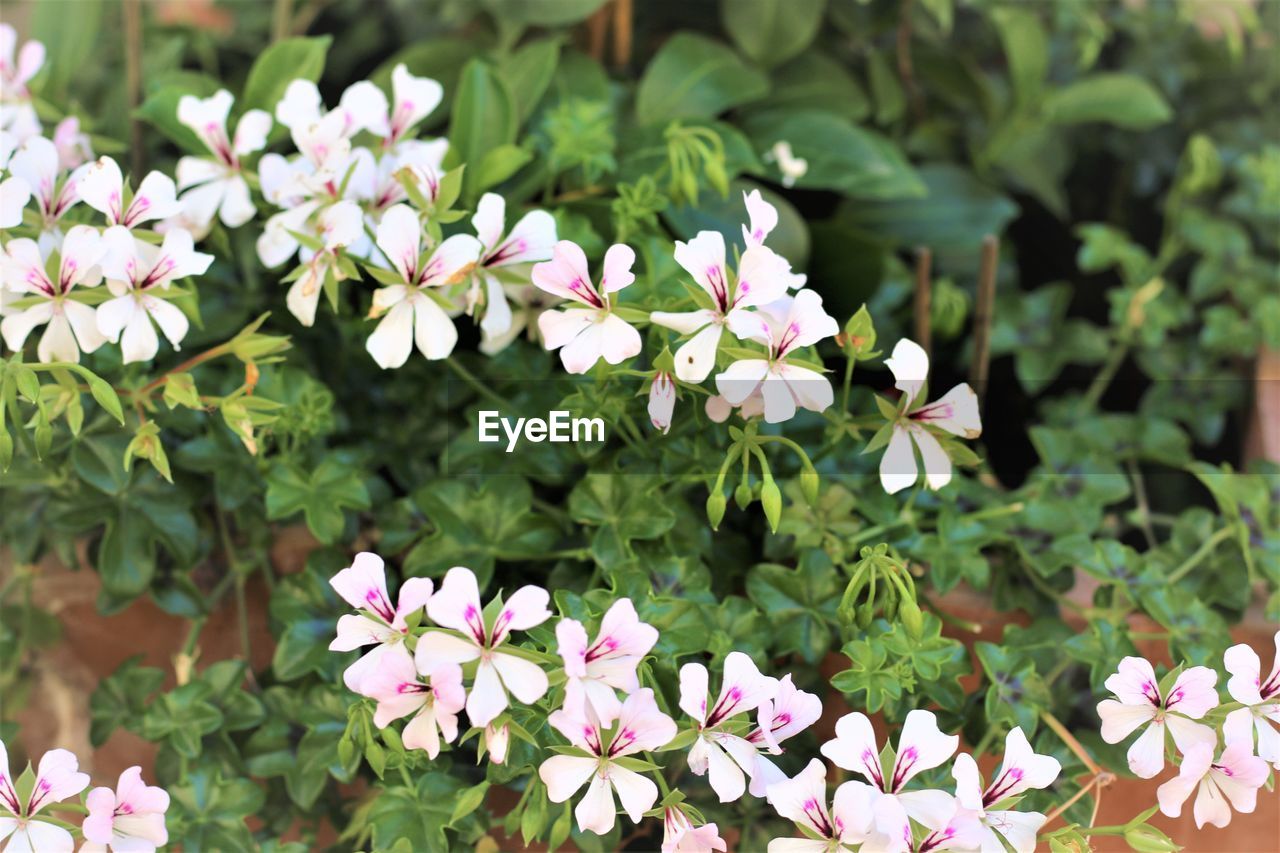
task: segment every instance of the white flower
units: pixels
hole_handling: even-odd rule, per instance
[[[547,797],[554,803],[565,802],[590,780],[589,790],[574,810],[579,829],[603,835],[611,831],[616,821],[615,790],[626,814],[637,824],[658,798],[658,788],[652,781],[622,765],[618,760],[638,752],[657,749],[671,741],[676,735],[675,723],[658,709],[651,689],[645,688],[632,693],[622,705],[616,726],[609,732],[598,723],[581,720],[561,710],[552,713],[547,720],[584,754],[556,755],[544,761],[539,768],[539,776],[547,788]]]
[[[87,774],[78,771],[78,761],[74,754],[64,749],[56,749],[46,752],[39,762],[33,786],[24,801],[20,799],[10,772],[7,749],[0,740],[0,840],[9,839],[5,849],[6,853],[71,853],[75,845],[69,831],[37,817],[40,810],[52,804],[77,795],[89,785],[90,779]]]
[[[0,182],[0,228],[6,229],[17,227],[22,223],[24,210],[32,195],[30,188],[24,179],[12,175]]]
[[[391,147],[404,138],[407,133],[434,110],[443,99],[443,86],[433,79],[413,76],[403,63],[398,63],[392,70],[392,91],[391,108],[388,114],[386,100],[382,100],[381,114],[374,116],[369,125],[370,131],[383,138],[385,147]]]
[[[655,375],[651,383],[648,400],[648,413],[652,425],[666,435],[669,431],[676,401],[676,386],[670,374],[660,370]]]
[[[782,183],[784,187],[793,187],[798,180],[806,175],[808,170],[808,160],[794,156],[790,143],[785,140],[779,140],[763,158],[768,162],[775,162],[782,175]]]
[[[856,781],[846,782],[837,788],[829,810],[827,804],[826,768],[820,760],[812,759],[806,767],[793,778],[783,778],[768,785],[768,800],[779,814],[806,830],[806,838],[782,838],[770,840],[768,853],[854,853],[867,838],[872,822],[871,806],[874,792],[870,786]]]
[[[905,791],[905,786],[916,774],[941,765],[954,754],[960,738],[940,733],[934,714],[923,710],[912,710],[907,715],[897,745],[894,762],[887,772],[880,762],[879,749],[870,721],[864,714],[855,712],[841,717],[836,724],[836,738],[822,745],[821,753],[841,768],[859,773],[870,782],[876,793],[872,800],[873,825],[868,838],[869,849],[893,853],[908,849],[911,837],[910,820],[915,820],[932,829],[944,829],[956,809],[952,795],[936,790]]]
[[[79,196],[84,203],[105,215],[109,225],[130,229],[146,221],[176,216],[183,209],[176,196],[176,188],[172,179],[157,171],[149,172],[126,207],[124,202],[125,192],[122,173],[115,160],[105,156],[100,158],[83,172],[77,185]]]
[[[212,96],[204,99],[185,94],[179,101],[177,112],[179,121],[190,128],[213,155],[213,159],[185,156],[177,163],[177,186],[183,193],[184,214],[206,228],[216,214],[227,227],[237,227],[249,221],[256,212],[243,171],[242,158],[265,147],[272,124],[271,115],[262,110],[249,110],[239,119],[233,140],[227,133],[227,120],[234,98],[227,90],[220,90]]]
[[[422,251],[422,233],[418,215],[407,205],[397,205],[386,212],[377,230],[377,245],[390,261],[403,283],[380,288],[374,295],[371,317],[387,312],[368,340],[366,348],[380,367],[387,368],[401,367],[407,360],[415,344],[427,359],[442,359],[450,355],[457,341],[457,332],[452,320],[430,293],[430,289],[460,283],[472,273],[481,249],[479,241],[470,235],[458,234],[445,239],[427,258]]]
[[[188,331],[189,323],[180,309],[164,300],[160,294],[175,280],[204,273],[213,261],[214,256],[194,251],[192,235],[184,230],[173,230],[166,234],[162,245],[158,247],[135,239],[124,225],[115,225],[102,235],[102,244],[105,249],[101,264],[108,288],[115,298],[102,303],[97,310],[97,328],[109,341],[120,341],[124,363],[152,360],[158,351],[158,339],[151,322],[160,327],[176,351]]]
[[[94,158],[89,134],[81,132],[79,118],[69,115],[56,125],[52,140],[58,152],[60,169],[73,170]]]
[[[962,807],[975,813],[981,825],[981,853],[1002,853],[1006,843],[1017,853],[1034,853],[1037,833],[1046,820],[1045,815],[1035,812],[1020,812],[1010,809],[996,810],[991,807],[1027,790],[1046,788],[1054,782],[1062,769],[1057,759],[1035,753],[1020,727],[1016,727],[1007,734],[1005,751],[999,771],[985,790],[977,764],[969,754],[960,754],[955,759],[952,774],[956,782],[956,799]]]
[[[1109,744],[1119,743],[1136,730],[1145,726],[1144,732],[1131,746],[1127,754],[1130,769],[1140,778],[1151,778],[1163,771],[1166,729],[1180,752],[1185,755],[1196,744],[1216,745],[1217,735],[1209,726],[1194,722],[1219,704],[1216,689],[1217,672],[1202,666],[1188,668],[1179,675],[1167,696],[1162,696],[1152,665],[1143,658],[1125,657],[1104,685],[1118,697],[1098,703],[1097,711],[1102,721],[1101,736]]]
[[[677,806],[669,806],[664,811],[664,833],[660,853],[710,853],[727,850],[725,841],[719,835],[717,824],[713,822],[695,828],[683,810]]]
[[[17,45],[17,33],[10,24],[0,24],[0,129],[6,130],[22,140],[40,133],[41,127],[27,83],[39,72],[45,61],[46,51],[42,42],[29,40],[15,53]]]
[[[79,200],[77,185],[84,167],[65,177],[59,163],[57,147],[49,140],[37,135],[27,139],[10,158],[8,165],[10,173],[24,182],[35,199],[44,232],[56,234],[59,221]]]
[[[89,813],[82,825],[85,842],[80,849],[80,853],[105,853],[109,849],[119,853],[152,853],[169,842],[164,816],[170,805],[170,797],[164,789],[143,783],[140,766],[132,766],[121,773],[115,791],[105,787],[94,788],[87,796],[86,803]]]
[[[513,315],[502,285],[494,271],[503,267],[545,261],[551,258],[556,241],[556,226],[554,218],[546,211],[534,210],[526,213],[504,237],[505,213],[505,200],[497,194],[485,193],[479,201],[471,222],[483,248],[477,268],[475,282],[484,286],[485,310],[480,326],[484,339],[489,340],[503,336],[512,326]]]
[[[402,643],[382,647],[386,650],[361,682],[362,693],[378,701],[373,724],[383,729],[394,720],[414,715],[403,731],[403,744],[410,749],[423,749],[432,760],[438,756],[441,742],[452,743],[458,735],[457,714],[463,709],[465,700],[462,670],[456,663],[437,663],[425,668],[411,657]],[[426,676],[430,683],[424,683],[419,676]]]
[[[778,694],[778,680],[761,674],[749,656],[735,651],[725,656],[721,689],[715,704],[708,708],[709,678],[706,667],[697,663],[686,663],[679,671],[680,691],[679,707],[695,721],[697,737],[689,753],[689,768],[697,775],[709,774],[709,783],[722,802],[730,802],[741,797],[746,790],[746,777],[753,772],[757,748],[750,741],[727,730],[724,724],[736,715],[750,712]]]
[[[762,319],[763,327],[751,338],[768,346],[768,358],[743,359],[733,363],[715,378],[717,390],[731,405],[741,405],[756,392],[762,395],[764,418],[769,423],[778,423],[794,417],[797,407],[820,413],[833,404],[834,396],[830,382],[821,374],[808,368],[788,363],[787,358],[798,350],[838,333],[837,322],[823,310],[821,297],[813,290],[801,290],[793,297],[784,297],[754,314]]]
[[[882,487],[891,494],[913,485],[919,477],[912,441],[919,450],[924,464],[927,487],[937,490],[946,486],[952,478],[952,462],[942,446],[925,426],[931,425],[951,434],[970,439],[980,437],[982,428],[977,398],[970,386],[964,383],[955,386],[940,399],[931,403],[924,403],[917,398],[927,378],[929,363],[927,354],[919,345],[908,339],[901,339],[895,347],[892,356],[885,362],[895,377],[895,387],[904,392],[907,401],[906,412],[895,424],[879,468]]]
[[[1253,755],[1249,742],[1237,741],[1226,746],[1217,762],[1213,761],[1213,744],[1197,742],[1186,751],[1177,777],[1162,784],[1156,791],[1161,812],[1170,817],[1180,817],[1182,806],[1194,790],[1198,790],[1193,812],[1197,829],[1208,823],[1220,828],[1229,825],[1233,809],[1241,813],[1251,813],[1255,810],[1257,791],[1267,780],[1269,773],[1267,762]]]
[[[640,621],[630,600],[622,597],[616,601],[605,614],[594,642],[589,642],[587,632],[581,623],[572,619],[562,619],[556,626],[557,651],[563,661],[566,675],[564,710],[573,717],[587,720],[596,719],[607,726],[617,719],[621,706],[614,690],[629,694],[640,688],[636,670],[643,657],[651,650],[658,640],[658,630]]]
[[[428,671],[442,663],[464,664],[478,660],[473,685],[465,706],[472,726],[483,727],[498,717],[508,705],[507,690],[525,704],[536,702],[548,689],[547,676],[537,664],[514,653],[498,650],[514,630],[528,630],[550,618],[548,592],[530,584],[517,590],[505,601],[490,625],[485,618],[474,573],[463,567],[453,567],[447,574],[440,588],[427,604],[428,615],[437,624],[457,632],[429,631],[419,639],[416,654],[419,669]]]
[[[1246,706],[1229,713],[1224,723],[1224,739],[1229,742],[1237,740],[1252,744],[1256,730],[1258,756],[1280,768],[1280,692],[1280,630],[1274,636],[1276,653],[1270,673],[1264,682],[1261,677],[1261,662],[1257,653],[1244,644],[1233,646],[1224,654],[1224,666],[1231,675],[1227,685],[1228,692],[1234,700]]]
[[[286,302],[291,313],[305,326],[313,326],[320,295],[327,277],[331,274],[338,282],[345,278],[337,261],[338,250],[351,245],[363,236],[363,213],[353,201],[340,201],[323,209],[317,218],[316,225],[322,248],[319,252],[304,247],[300,250],[306,271],[294,281],[287,294]]]
[[[650,319],[656,324],[691,337],[675,351],[675,374],[682,381],[697,383],[705,380],[715,366],[716,356],[723,329],[727,327],[739,338],[758,339],[763,336],[767,318],[752,309],[772,303],[785,295],[791,280],[790,267],[786,260],[762,245],[750,244],[739,261],[735,284],[731,287],[726,266],[726,248],[723,235],[715,231],[704,231],[688,242],[676,242],[675,258],[712,300],[712,307],[688,312],[651,312]]]
[[[784,753],[781,742],[803,731],[816,722],[822,714],[822,701],[817,695],[796,689],[789,673],[779,681],[776,696],[761,702],[757,710],[757,727],[746,735],[747,743],[774,755]],[[787,777],[770,759],[758,751],[755,757],[751,773],[750,793],[754,796],[767,796],[768,786]]]
[[[96,286],[102,278],[98,265],[105,248],[97,231],[90,226],[78,225],[69,230],[60,248],[56,282],[50,279],[46,271],[46,255],[33,240],[22,238],[7,243],[6,277],[10,289],[24,296],[34,296],[42,300],[29,308],[16,310],[9,308],[9,314],[0,323],[0,333],[10,350],[19,350],[33,329],[43,324],[48,324],[36,350],[41,362],[63,361],[78,362],[80,351],[93,352],[107,340],[98,331],[94,309],[69,297],[75,285]]]
[[[638,331],[614,312],[611,296],[635,281],[631,269],[635,259],[635,252],[624,244],[615,244],[606,252],[599,290],[590,281],[585,253],[574,243],[562,240],[555,245],[552,260],[534,265],[532,272],[533,284],[547,293],[576,302],[587,307],[544,312],[537,318],[545,349],[560,349],[563,366],[570,374],[581,374],[590,370],[601,357],[608,363],[616,365],[640,353],[643,346]]]

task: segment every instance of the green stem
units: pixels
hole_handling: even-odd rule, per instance
[[[274,0],[272,20],[272,42],[278,42],[288,37],[292,27],[292,12],[293,0]]]
[[[450,369],[471,388],[484,398],[506,410],[511,410],[510,402],[491,389],[453,357],[449,357],[445,360]]]
[[[1129,352],[1130,344],[1128,336],[1119,337],[1114,341],[1107,360],[1102,368],[1097,374],[1085,393],[1082,403],[1082,408],[1090,410],[1095,409],[1100,399],[1113,379]]]
[[[1174,584],[1180,581],[1211,553],[1219,544],[1235,532],[1234,526],[1229,526],[1218,530],[1207,539],[1196,552],[1170,573],[1166,580],[1168,584]]]

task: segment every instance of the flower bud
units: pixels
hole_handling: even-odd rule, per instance
[[[802,493],[806,501],[812,506],[817,506],[819,493],[820,479],[816,469],[809,467],[804,467],[800,473],[800,484]]]
[[[1171,853],[1181,848],[1164,833],[1154,827],[1147,825],[1140,825],[1126,830],[1123,837],[1132,850],[1142,853]]]
[[[735,488],[734,495],[734,499],[739,508],[744,510],[749,506],[752,501],[754,496],[753,491],[747,483],[742,482]]]
[[[772,532],[776,533],[780,522],[782,507],[782,496],[776,481],[769,479],[763,483],[761,491],[761,502]]]
[[[706,504],[706,510],[708,521],[713,530],[717,529],[725,513],[726,507],[726,500],[723,494],[719,491],[715,489],[708,497]]]
[[[864,630],[870,626],[874,619],[874,605],[872,601],[867,601],[857,608],[856,612],[855,621],[858,627]]]
[[[898,609],[898,617],[910,637],[915,640],[921,639],[923,632],[923,617],[917,604],[911,597],[903,596],[899,598]]]

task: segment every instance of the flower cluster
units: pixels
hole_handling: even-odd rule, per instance
[[[817,759],[791,779],[773,762],[787,740],[811,727],[823,712],[820,698],[795,687],[790,674],[777,678],[761,673],[750,657],[737,651],[726,654],[715,692],[708,667],[693,661],[680,667],[677,709],[666,707],[662,692],[642,683],[641,664],[659,641],[658,631],[640,619],[630,599],[618,599],[606,610],[594,632],[576,618],[559,617],[554,630],[556,655],[514,642],[513,632],[533,630],[552,618],[547,591],[530,585],[483,605],[474,573],[460,566],[449,570],[437,591],[429,579],[407,579],[393,606],[381,558],[364,552],[330,580],[333,588],[360,613],[341,616],[332,650],[374,647],[344,672],[348,688],[375,701],[377,727],[410,717],[401,737],[407,749],[423,749],[431,760],[459,739],[462,712],[492,763],[504,764],[510,737],[538,741],[510,718],[512,701],[536,708],[567,743],[541,762],[537,773],[552,803],[576,801],[574,812],[579,830],[605,834],[615,826],[618,807],[634,822],[661,814],[665,832],[664,851],[726,849],[714,823],[707,823],[678,790],[671,790],[652,754],[687,748],[687,766],[695,776],[705,776],[720,802],[727,803],[748,795],[765,798],[784,817],[797,823],[812,841],[777,839],[769,849],[858,849],[889,852],[1011,847],[1020,853],[1031,852],[1045,816],[1015,809],[1017,798],[1027,790],[1050,786],[1061,770],[1055,758],[1036,754],[1020,729],[1010,731],[1001,768],[985,788],[973,757],[960,754],[954,765],[955,792],[909,787],[919,773],[939,767],[955,754],[959,737],[942,733],[932,712],[910,711],[893,754],[881,753],[868,717],[852,712],[836,722],[836,737],[822,746],[821,753],[836,765],[867,779],[843,784],[828,810],[824,766]]]
[[[1136,657],[1125,657],[1105,685],[1115,696],[1098,703],[1102,738],[1109,743],[1119,743],[1141,728],[1127,754],[1130,771],[1142,778],[1154,778],[1164,771],[1166,750],[1170,743],[1180,759],[1177,776],[1163,783],[1156,792],[1161,812],[1175,818],[1193,792],[1197,792],[1193,813],[1198,828],[1208,823],[1221,828],[1230,822],[1233,810],[1250,814],[1255,808],[1258,789],[1268,782],[1273,767],[1280,769],[1280,630],[1275,634],[1276,658],[1269,675],[1263,680],[1259,655],[1245,644],[1235,645],[1225,652],[1223,664],[1231,676],[1226,687],[1236,706],[1222,717],[1215,670],[1200,666],[1175,669],[1159,680],[1150,661]],[[1200,721],[1220,718],[1218,728]]]
[[[74,848],[73,833],[49,813],[64,808],[58,804],[83,792],[90,785],[90,776],[80,771],[77,756],[65,749],[50,750],[43,755],[34,771],[30,767],[18,778],[11,776],[6,745],[0,741],[0,841],[7,840],[4,853],[70,853]],[[86,813],[80,828],[84,841],[80,848],[83,853],[104,853],[109,850],[126,853],[151,853],[169,841],[164,817],[169,805],[169,796],[163,789],[143,783],[140,767],[134,766],[121,773],[116,788],[96,787],[89,791],[83,805],[70,810]]]

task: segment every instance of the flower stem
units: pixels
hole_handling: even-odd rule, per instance
[[[451,370],[478,394],[496,405],[508,410],[512,407],[507,400],[495,392],[452,356],[444,360]]]
[[[1219,529],[1203,542],[1199,549],[1180,565],[1171,572],[1167,578],[1167,583],[1172,584],[1179,582],[1212,552],[1215,547],[1236,531],[1233,525]]]

